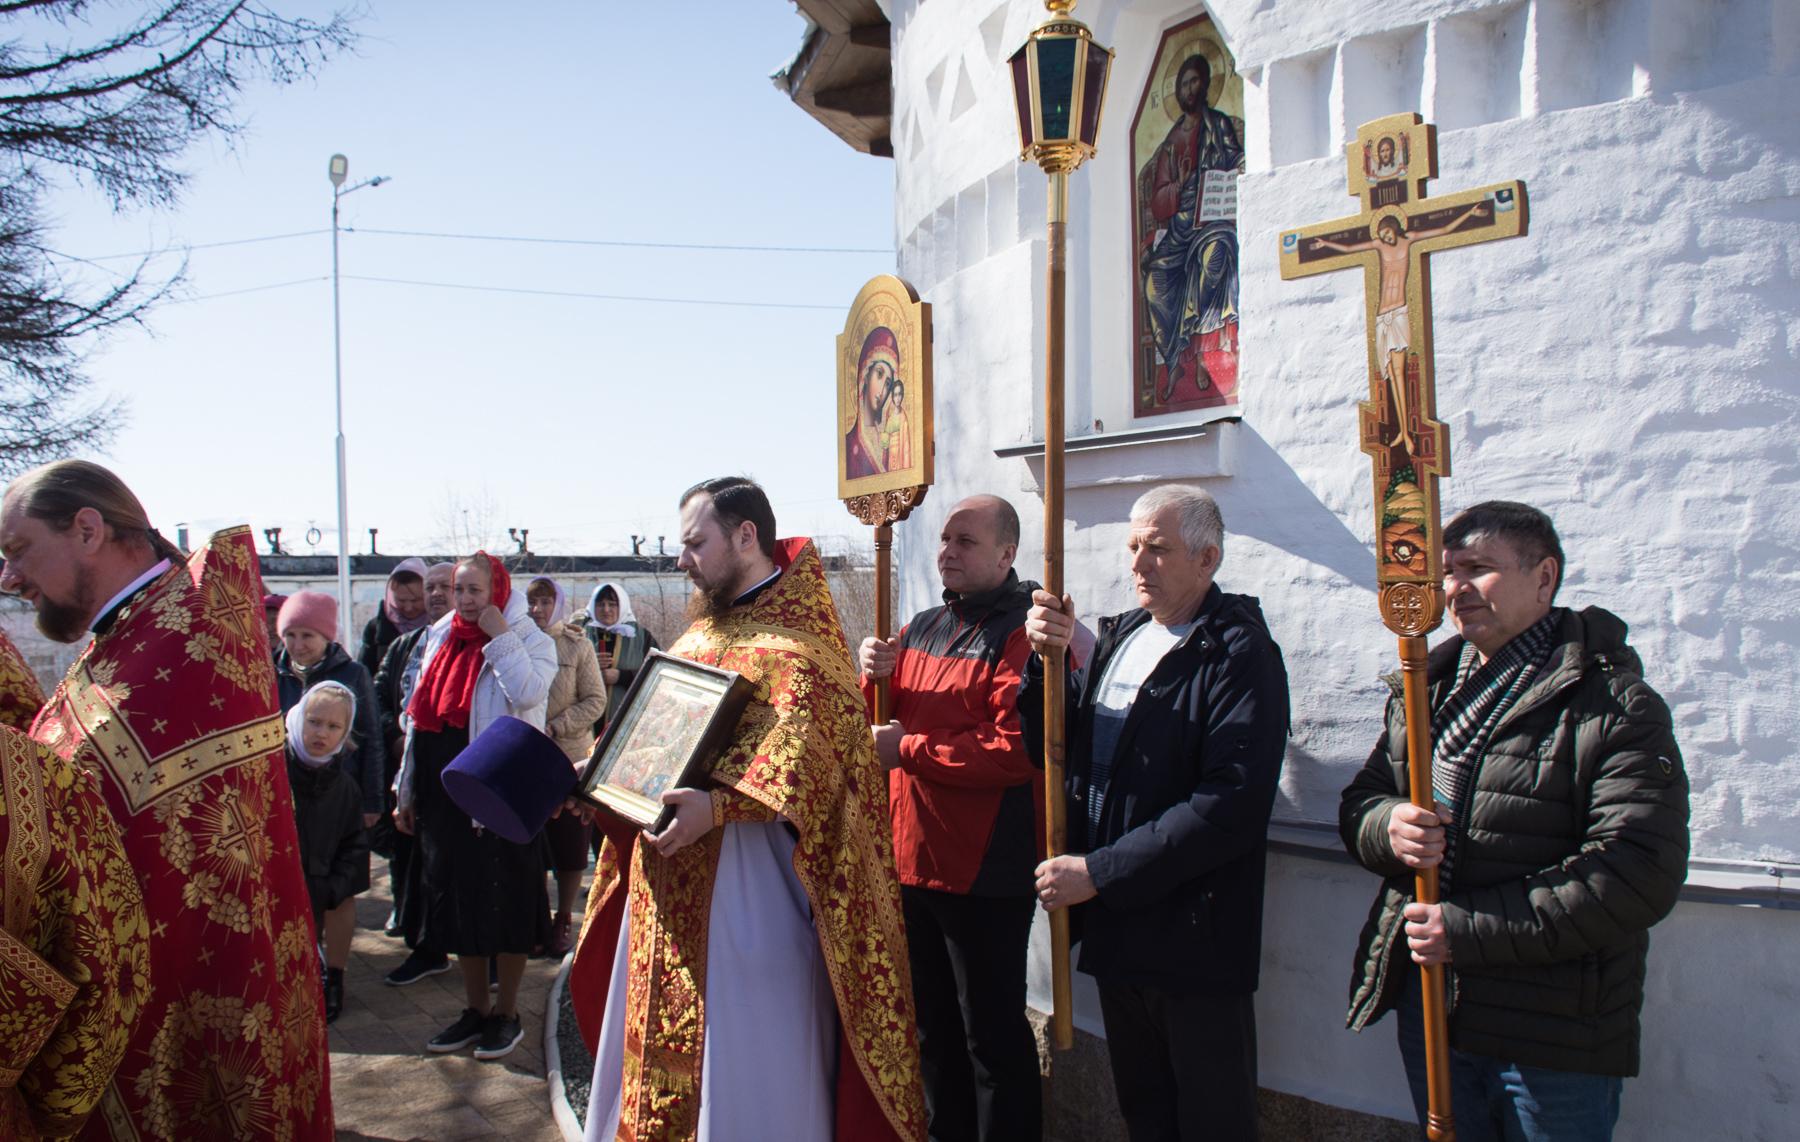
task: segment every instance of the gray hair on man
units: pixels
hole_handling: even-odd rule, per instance
[[[1178,509],[1179,533],[1190,555],[1197,555],[1208,546],[1218,547],[1222,557],[1224,537],[1222,515],[1214,496],[1204,490],[1183,485],[1167,484],[1153,488],[1138,498],[1130,511],[1129,520],[1133,523],[1146,522],[1170,507]]]

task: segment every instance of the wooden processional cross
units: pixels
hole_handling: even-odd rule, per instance
[[[1430,718],[1426,687],[1426,635],[1440,624],[1444,608],[1438,480],[1450,475],[1448,428],[1436,419],[1428,256],[1437,251],[1524,235],[1527,227],[1525,184],[1515,181],[1426,198],[1425,181],[1436,177],[1436,130],[1416,114],[1406,113],[1366,122],[1347,146],[1349,192],[1363,207],[1357,215],[1282,233],[1280,254],[1281,276],[1287,279],[1361,267],[1365,278],[1369,399],[1359,405],[1360,448],[1373,460],[1379,610],[1386,626],[1399,637],[1411,802],[1432,808]],[[1426,965],[1423,988],[1429,1097],[1427,1135],[1435,1142],[1454,1139],[1442,965]],[[1416,875],[1416,900],[1434,904],[1439,897],[1436,867]]]

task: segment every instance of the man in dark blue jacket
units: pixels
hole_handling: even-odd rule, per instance
[[[1101,620],[1098,643],[1085,668],[1069,677],[1067,854],[1040,864],[1035,881],[1045,908],[1073,907],[1082,938],[1078,967],[1096,979],[1120,1107],[1132,1140],[1256,1138],[1256,1056],[1253,996],[1258,980],[1266,834],[1289,730],[1288,688],[1281,654],[1253,597],[1223,593],[1212,583],[1222,555],[1223,523],[1216,502],[1204,491],[1172,484],[1145,493],[1132,508],[1128,546],[1139,608]],[[1072,601],[1038,591],[1026,625],[1035,651],[1067,646],[1075,630]],[[1034,656],[1019,701],[1029,747],[1042,750],[1042,661]]]

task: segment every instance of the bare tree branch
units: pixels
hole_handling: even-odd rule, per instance
[[[118,18],[125,5],[96,12],[88,0],[14,0],[0,4],[0,477],[44,460],[102,446],[124,421],[121,401],[92,394],[83,367],[89,353],[118,326],[142,323],[147,310],[169,295],[182,273],[151,281],[145,261],[118,282],[98,288],[60,272],[40,235],[38,203],[49,171],[62,171],[100,190],[114,206],[167,206],[176,200],[187,176],[174,163],[190,144],[209,133],[230,143],[240,129],[235,106],[246,84],[259,78],[285,84],[314,74],[327,58],[354,45],[351,25],[360,10],[339,10],[324,22],[284,16],[256,0],[161,0],[159,7]]]

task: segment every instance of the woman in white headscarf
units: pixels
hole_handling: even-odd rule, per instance
[[[635,619],[629,598],[622,584],[615,581],[604,581],[591,593],[586,624],[587,634],[595,649],[604,680],[612,697],[622,696],[629,688],[650,651],[659,648],[654,636]],[[597,732],[603,728],[603,724],[595,727]]]

